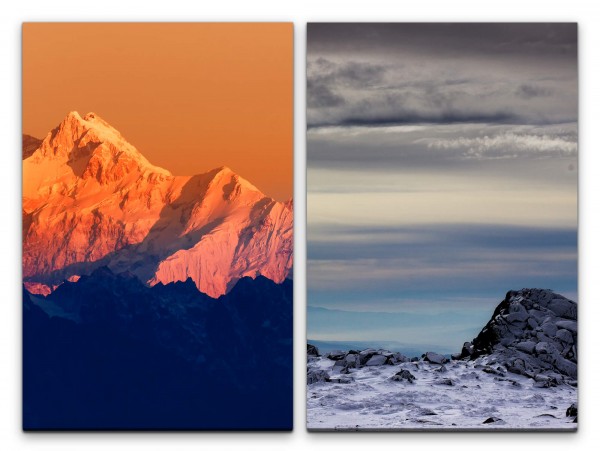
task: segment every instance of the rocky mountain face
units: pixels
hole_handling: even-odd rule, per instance
[[[32,292],[47,295],[65,280],[91,273],[94,269],[105,266],[118,273],[128,271],[149,285],[192,279],[199,290],[215,298],[230,291],[240,278],[263,276],[279,283],[291,276],[293,260],[293,204],[278,202],[266,196],[250,183],[226,167],[193,176],[176,176],[152,164],[113,127],[92,112],[83,117],[73,111],[40,142],[24,137],[23,164],[23,273],[26,288]]]
[[[36,138],[29,135],[23,134],[22,139],[22,159],[27,158],[32,155],[35,150],[41,145],[42,140]]]
[[[458,358],[476,359],[481,356],[492,356],[495,362],[502,364],[509,372],[525,375],[535,379],[539,385],[554,385],[563,381],[576,384],[577,374],[577,304],[570,300],[550,290],[538,289],[524,289],[517,291],[509,291],[504,299],[496,308],[490,320],[474,340],[464,344]]]

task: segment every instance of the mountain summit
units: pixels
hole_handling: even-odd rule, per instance
[[[225,166],[195,176],[173,176],[169,171],[153,165],[115,129],[93,112],[82,116],[72,111],[41,142],[35,150],[24,152],[23,169],[23,276],[29,291],[47,295],[64,280],[86,274],[103,265],[117,272],[128,271],[150,285],[192,279],[200,291],[214,297],[226,294],[241,277],[264,276],[278,283],[291,275],[293,259],[293,208],[291,202],[281,203],[266,196],[250,183]]]

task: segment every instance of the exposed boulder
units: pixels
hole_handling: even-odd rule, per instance
[[[346,355],[347,354],[340,350],[334,350],[329,353],[326,356],[328,359],[336,361],[336,360],[340,360],[344,359]]]
[[[359,359],[358,354],[352,354],[348,353],[344,359],[345,364],[347,368],[357,368],[359,365]]]
[[[390,379],[394,381],[407,382],[412,384],[416,378],[410,371],[403,369],[395,374],[395,375]]]
[[[435,382],[436,385],[454,386],[456,385],[454,381],[452,379],[448,378],[444,378]]]
[[[391,359],[390,359],[392,363],[402,363],[409,362],[410,360],[408,357],[399,352],[396,352],[392,354]]]
[[[528,354],[533,354],[535,350],[536,346],[536,342],[528,340],[527,341],[523,341],[516,343],[515,347],[519,350],[524,352]]]
[[[377,366],[384,365],[388,362],[388,358],[384,355],[380,354],[376,354],[369,358],[370,359],[366,362],[366,366]]]
[[[440,365],[448,362],[448,359],[442,355],[434,352],[428,352],[423,355],[423,360],[432,363],[436,364],[440,364]]]
[[[505,421],[499,418],[495,417],[490,417],[483,421],[483,424],[494,424],[498,425],[502,424],[506,424]]]
[[[573,403],[566,411],[566,416],[569,417],[577,417],[578,413],[578,405],[577,403]]]
[[[370,348],[359,352],[359,363],[361,366],[366,364],[369,359],[374,355],[378,352],[377,351],[373,349]]]
[[[562,321],[558,321],[557,320],[556,325],[558,328],[565,329],[573,333],[577,333],[577,322],[575,321],[568,321],[564,320]]]
[[[343,384],[348,384],[354,381],[355,380],[351,377],[345,376],[341,376],[339,377],[333,377],[331,378],[326,382]]]
[[[307,355],[310,356],[319,357],[320,355],[317,347],[311,344],[307,344]]]
[[[474,347],[472,343],[470,342],[465,342],[461,350],[460,354],[460,358],[468,358],[472,356],[474,352]]]
[[[330,381],[330,377],[328,372],[324,370],[321,370],[309,369],[307,373],[307,385],[310,385],[319,382],[328,382]]]

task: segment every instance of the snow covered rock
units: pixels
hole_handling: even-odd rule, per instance
[[[319,382],[328,382],[330,379],[329,373],[325,370],[321,370],[309,369],[307,373],[307,385],[310,385]]]
[[[310,356],[319,357],[320,355],[317,347],[313,345],[309,344],[307,344],[307,355]]]
[[[412,384],[416,378],[415,377],[410,371],[403,369],[395,374],[395,375],[390,379],[394,381],[407,382]]]
[[[410,361],[410,359],[406,356],[401,353],[397,352],[396,352],[392,354],[391,359],[390,359],[392,363],[402,363]]]
[[[370,348],[359,352],[359,364],[361,365],[365,365],[370,358],[377,353],[377,351],[373,349]]]
[[[329,353],[326,356],[328,359],[336,361],[345,359],[346,353],[340,350],[334,350]]]

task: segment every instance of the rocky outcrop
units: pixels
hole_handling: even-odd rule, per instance
[[[518,291],[510,291],[495,310],[490,320],[472,342],[464,342],[460,353],[452,356],[454,360],[474,360],[474,367],[503,381],[508,381],[518,387],[518,382],[508,379],[508,373],[522,375],[534,379],[534,387],[549,388],[565,383],[573,386],[577,386],[577,303],[549,290],[539,289],[525,289]],[[346,351],[338,350],[329,352],[325,357],[335,362],[332,370],[346,375],[357,369],[413,362],[418,365],[426,364],[439,373],[448,373],[445,364],[450,361],[446,356],[433,352],[426,352],[419,358],[409,358],[400,353],[371,348],[360,351],[352,350]],[[453,379],[446,377],[437,380],[436,385],[452,386],[456,384]],[[411,379],[403,369],[391,378],[396,381]],[[316,351],[308,344],[309,354]]]
[[[107,266],[116,272],[131,271],[141,280],[151,286],[192,279],[200,291],[215,298],[230,291],[239,279],[261,275],[279,283],[291,276],[293,260],[293,202],[276,202],[263,194],[249,182],[224,166],[196,176],[174,176],[164,169],[153,165],[115,129],[93,112],[83,116],[71,111],[40,143],[28,138],[23,140],[23,278],[33,292],[46,295],[64,280],[74,276],[87,275],[99,267]]]
[[[391,380],[396,381],[412,383],[414,383],[415,377],[410,371],[406,370],[403,369],[395,374],[396,375],[392,376]]]
[[[578,410],[578,404],[576,403],[572,403],[566,411],[566,416],[569,417],[573,418],[573,422],[577,424]]]
[[[310,385],[319,382],[328,382],[330,381],[330,377],[328,372],[324,370],[320,370],[308,369],[307,374],[307,385]]]
[[[361,351],[353,350],[344,351],[340,350],[334,350],[324,355],[323,358],[334,362],[331,369],[333,373],[343,375],[348,375],[351,371],[363,368],[376,367],[387,365],[398,365],[404,363],[411,362],[411,359],[399,352],[393,352],[382,349],[374,349],[370,348]],[[350,377],[345,377],[331,376],[328,372],[315,367],[314,363],[319,360],[318,349],[313,345],[307,343],[307,353],[309,365],[307,369],[308,373],[307,380],[309,384],[320,382],[326,382],[349,383],[354,380]],[[422,361],[428,364],[432,364],[439,368],[439,365],[433,361],[445,362],[449,361],[443,356],[435,353],[427,352],[421,360],[416,357],[416,361]],[[412,383],[416,378],[407,370],[402,370],[397,373],[391,379],[395,381],[402,381]],[[428,355],[431,360],[426,359],[426,355]]]
[[[307,354],[308,356],[319,357],[320,355],[317,347],[311,344],[307,344]]]
[[[33,154],[41,144],[42,140],[26,134],[22,134],[22,159],[27,158]]]
[[[465,343],[462,348],[460,358],[473,359],[483,356],[489,356],[494,362],[502,365],[510,372],[534,378],[539,387],[547,387],[563,382],[576,384],[577,374],[577,304],[570,300],[550,290],[538,289],[524,289],[517,291],[509,291],[504,299],[496,308],[491,319],[471,343]]]

